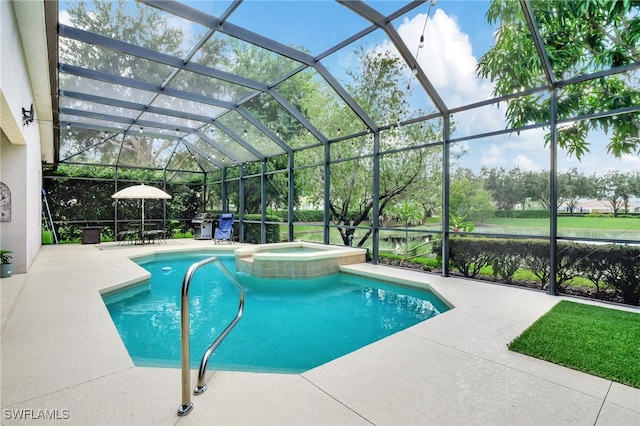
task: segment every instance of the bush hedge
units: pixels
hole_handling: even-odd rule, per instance
[[[548,210],[496,210],[493,216],[497,218],[549,218],[550,214]]]
[[[613,289],[626,304],[640,306],[640,247],[623,245],[596,245],[581,243],[559,241],[557,245],[557,259],[558,263],[556,281],[559,290],[563,291],[571,280],[580,277],[592,282],[597,293],[607,289]],[[481,269],[491,265],[495,279],[503,282],[511,283],[516,272],[523,267],[537,277],[539,289],[544,289],[548,287],[550,276],[549,242],[545,240],[525,239],[480,238],[465,236],[452,236],[450,240],[449,259],[450,265],[466,277],[474,278],[479,275]],[[441,254],[441,241],[435,241],[433,247],[433,253]]]
[[[261,223],[250,223],[244,222],[244,242],[248,243],[261,244]],[[266,224],[266,243],[273,243],[280,242],[280,227],[276,224]],[[244,221],[255,221],[260,222],[262,218],[261,214],[248,214],[244,215]],[[267,222],[273,221],[274,222],[280,221],[280,217],[271,216],[267,216],[266,219]]]
[[[294,222],[324,222],[324,210],[294,210]]]
[[[320,223],[324,221],[324,210],[294,210],[294,222],[305,222]],[[359,217],[359,212],[353,211],[348,213],[347,220],[352,221]],[[288,216],[287,211],[274,211],[274,213],[278,213],[283,219],[281,220],[285,220]]]

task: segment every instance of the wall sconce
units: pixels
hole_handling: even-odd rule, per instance
[[[27,126],[33,122],[34,120],[34,108],[33,103],[32,103],[29,110],[26,110],[23,106],[22,110],[23,126]]]

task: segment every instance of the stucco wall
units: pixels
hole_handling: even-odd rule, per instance
[[[2,106],[0,126],[2,130],[0,136],[0,180],[10,188],[12,197],[11,222],[0,222],[0,248],[13,251],[13,274],[27,272],[34,260],[41,246],[41,187],[42,183],[40,137],[39,127],[35,122],[29,126],[22,126],[22,107],[29,108],[34,98],[24,55],[24,51],[11,2],[0,1],[0,50],[3,56],[0,66],[0,101]]]

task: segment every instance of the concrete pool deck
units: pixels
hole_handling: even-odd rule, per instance
[[[640,390],[508,351],[505,345],[563,298],[529,290],[372,265],[354,265],[346,268],[427,283],[456,307],[450,311],[324,365],[298,375],[262,374],[219,371],[209,375],[207,393],[193,398],[195,408],[187,417],[177,417],[176,411],[181,401],[180,370],[134,367],[100,297],[99,290],[143,278],[147,272],[129,260],[128,256],[160,251],[201,247],[227,250],[235,246],[214,246],[211,240],[173,240],[164,245],[118,247],[112,244],[43,246],[29,272],[0,280],[2,315],[1,353],[0,357],[2,424],[163,425],[285,425],[356,424],[392,425],[507,424],[640,425]]]

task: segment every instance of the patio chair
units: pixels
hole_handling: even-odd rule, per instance
[[[214,244],[219,243],[217,242],[228,241],[230,245],[232,243],[233,227],[233,214],[229,213],[222,213],[220,217],[218,224],[214,231]]]

